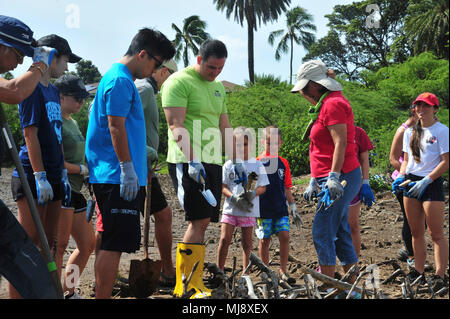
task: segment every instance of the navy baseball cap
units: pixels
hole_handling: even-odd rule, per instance
[[[31,57],[33,57],[34,53],[34,49],[32,46],[33,40],[33,31],[25,24],[21,21],[15,18],[2,15],[0,15],[0,44],[8,47],[12,47],[20,51],[24,55]]]
[[[41,38],[37,41],[39,47],[40,46],[45,46],[56,49],[58,51],[58,55],[67,55],[69,58],[69,63],[76,63],[80,61],[81,59],[82,58],[72,53],[72,51],[66,39],[54,34],[50,34],[52,35],[48,35]]]
[[[89,95],[82,80],[78,77],[74,75],[70,74],[64,74],[52,84],[59,89],[59,92],[63,95],[72,96],[78,98],[86,99]]]

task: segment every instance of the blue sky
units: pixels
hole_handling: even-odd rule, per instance
[[[208,23],[207,31],[213,37],[222,40],[227,46],[229,54],[225,67],[218,79],[243,84],[248,78],[247,55],[247,30],[232,19],[227,21],[225,14],[216,10],[212,0],[166,0],[162,1],[148,0],[109,1],[103,0],[12,0],[0,2],[0,14],[18,18],[27,24],[33,31],[36,39],[49,34],[54,33],[67,39],[74,53],[93,62],[99,69],[102,74],[125,53],[133,36],[141,27],[151,27],[159,30],[172,40],[176,34],[171,27],[172,22],[181,28],[183,19],[195,13]],[[273,74],[283,80],[289,80],[289,54],[283,55],[280,61],[274,60],[275,48],[269,45],[267,39],[271,31],[285,28],[285,18],[284,13],[276,23],[261,26],[255,34],[255,74]],[[354,2],[349,0],[310,1],[292,0],[290,8],[301,6],[314,16],[314,22],[317,27],[316,37],[320,38],[328,32],[327,20],[323,15],[331,13],[334,6],[338,4],[348,4]],[[293,68],[295,74],[306,51],[296,45],[294,49],[294,59]],[[31,60],[26,58],[23,65],[19,67],[12,73],[16,76],[28,69]],[[69,70],[75,70],[74,65],[69,65]],[[190,59],[191,65],[195,61],[192,55]],[[179,60],[178,67],[183,67],[183,63]]]

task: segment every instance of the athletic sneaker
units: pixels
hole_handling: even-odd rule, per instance
[[[441,278],[439,275],[435,274],[432,278],[431,280],[432,284],[432,289],[435,293],[439,291],[441,289],[445,287],[449,288],[448,287],[448,280],[447,276],[444,276],[444,278]]]
[[[411,270],[415,269],[415,259],[413,258],[407,258],[406,262],[407,262],[409,269]]]
[[[422,276],[422,278],[419,283],[421,285],[427,284],[426,283],[426,279],[424,273],[422,274],[420,274],[415,268],[408,273],[407,278],[411,284],[420,276]]]

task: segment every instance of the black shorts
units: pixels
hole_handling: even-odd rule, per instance
[[[11,181],[11,189],[13,198],[16,202],[26,196],[19,177],[12,176]],[[54,184],[50,183],[54,195],[51,201],[52,202],[58,201],[63,199],[65,195],[64,194],[63,188],[61,183]],[[28,179],[28,183],[34,198],[37,199],[37,195],[36,186],[34,178],[32,179]]]
[[[220,205],[222,190],[222,169],[221,165],[202,163],[206,172],[206,189],[210,189],[216,199],[218,204],[216,207],[212,207],[206,200],[201,193],[202,185],[191,179],[188,173],[188,163],[183,163],[175,164],[169,163],[168,168],[178,199],[185,212],[185,220],[190,221],[209,218],[211,222],[219,222]]]
[[[85,198],[81,193],[76,193],[78,192],[71,191],[71,199],[70,203],[68,207],[65,207],[63,204],[62,207],[65,208],[69,208],[74,209],[74,213],[78,213],[85,212],[86,210],[87,202]]]
[[[157,177],[155,176],[154,176],[151,181],[151,197],[150,210],[150,214],[153,214],[163,210],[164,209],[168,206],[165,196],[162,191],[160,184]]]
[[[120,197],[120,185],[116,184],[93,184],[93,189],[99,210],[101,214],[103,223],[103,229],[102,240],[100,249],[110,251],[133,253],[140,249],[141,234],[140,221],[140,216],[139,212],[143,212],[145,199],[145,187],[141,187],[135,200],[131,201],[126,201]]]
[[[445,202],[445,195],[443,183],[443,178],[439,177],[430,184],[428,185],[419,201],[423,202],[426,201],[438,201]],[[423,177],[411,174],[407,174],[404,180],[418,181],[424,178]],[[404,197],[408,197],[406,194],[412,187],[406,186],[403,193]]]

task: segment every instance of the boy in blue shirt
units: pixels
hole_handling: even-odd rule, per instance
[[[281,130],[277,127],[273,126],[269,126],[264,129],[264,136],[262,143],[264,146],[264,153],[256,158],[265,166],[270,183],[266,188],[266,192],[260,196],[260,217],[256,231],[257,236],[260,240],[259,245],[259,251],[261,259],[267,266],[269,263],[269,249],[271,237],[274,233],[278,236],[280,244],[280,278],[290,284],[295,283],[295,279],[288,276],[287,271],[287,265],[289,253],[289,242],[290,238],[289,233],[290,228],[289,219],[288,204],[297,227],[300,227],[302,223],[301,218],[297,211],[296,205],[291,190],[292,184],[289,164],[287,160],[278,155],[282,142]]]
[[[92,108],[87,132],[85,152],[90,174],[90,181],[93,185],[94,192],[103,222],[103,231],[100,249],[95,263],[96,285],[96,298],[110,298],[122,252],[132,253],[140,249],[140,221],[139,212],[143,212],[147,179],[146,135],[144,114],[140,97],[134,82],[136,78],[148,78],[164,61],[174,57],[175,50],[171,42],[159,31],[143,28],[134,37],[126,54],[107,71],[100,82]]]

